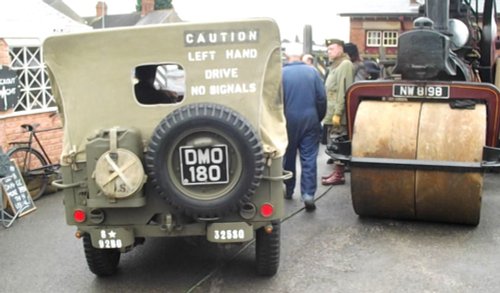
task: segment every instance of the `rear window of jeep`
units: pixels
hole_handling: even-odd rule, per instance
[[[178,64],[149,64],[145,65],[137,66],[133,72],[134,88],[135,97],[140,104],[172,104],[181,102],[183,100],[185,92],[185,75],[183,67]]]

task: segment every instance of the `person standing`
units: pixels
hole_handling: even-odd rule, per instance
[[[339,137],[347,134],[345,106],[345,96],[347,89],[353,82],[354,73],[353,69],[353,65],[348,55],[344,51],[344,41],[337,39],[326,39],[327,52],[330,63],[329,73],[325,82],[325,88],[327,95],[327,112],[323,120],[323,124],[326,129],[327,137],[327,145],[330,145],[332,141]],[[338,161],[334,163],[334,170],[331,174],[322,177],[322,185],[339,185],[345,183],[344,173],[346,168],[342,163]]]
[[[364,63],[359,54],[359,52],[356,44],[352,43],[346,43],[344,46],[344,50],[347,55],[348,55],[350,59],[353,64],[353,70],[354,82],[366,80],[368,79],[368,74],[365,68],[365,67]]]
[[[314,66],[314,57],[310,54],[304,54],[301,59],[305,64],[309,65]]]
[[[297,149],[300,156],[301,172],[300,183],[301,197],[307,211],[313,211],[316,207],[314,201],[317,185],[317,157],[319,149],[319,143],[321,128],[320,122],[323,118],[326,112],[326,95],[323,83],[317,70],[301,61],[302,50],[302,46],[298,44],[290,44],[285,51],[288,63],[284,65],[282,73],[282,79],[284,95],[284,103],[285,115],[287,122],[287,132],[289,141],[284,158],[284,169],[293,172],[293,177],[285,181],[286,189],[285,199],[291,199],[293,195],[296,183],[296,165]]]

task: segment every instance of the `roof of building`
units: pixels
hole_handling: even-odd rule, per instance
[[[173,9],[160,10],[154,11],[141,18],[141,12],[135,12],[127,14],[111,15],[106,15],[103,17],[92,17],[82,18],[61,0],[23,0],[7,1],[3,0],[1,5],[0,14],[0,38],[7,39],[9,44],[16,42],[26,42],[20,40],[32,40],[28,43],[40,43],[48,36],[60,33],[88,31],[94,29],[154,24],[182,21]]]
[[[136,24],[137,25],[143,25],[158,24],[163,23],[180,22],[182,21],[177,14],[174,9],[165,9],[161,10],[156,10],[152,12],[149,13],[140,19]]]
[[[79,22],[51,6],[45,2],[40,0],[17,0],[15,1],[2,1],[0,12],[0,38],[9,39],[8,43],[12,46],[12,42],[29,39],[36,41],[33,42],[41,42],[48,36],[62,33],[88,31],[92,28],[80,22]],[[55,0],[53,1],[46,1],[54,4],[62,9],[61,0]]]
[[[418,13],[419,6],[425,3],[425,0],[417,0],[417,3],[413,3],[409,0],[376,1],[370,0],[353,0],[353,4],[356,4],[338,13],[342,16],[349,17],[378,16],[400,16],[417,15]],[[479,13],[482,13],[485,0],[478,0],[478,9]],[[497,8],[500,4],[500,0],[495,0]]]
[[[85,19],[87,23],[95,29],[109,28],[130,26],[139,25],[145,25],[165,23],[178,22],[182,21],[178,16],[174,9],[166,9],[164,10],[157,10],[153,11],[142,17],[141,16],[141,12],[135,12],[127,14],[110,15],[106,15],[102,17],[86,17]]]
[[[46,3],[63,14],[76,21],[80,23],[85,23],[85,20],[73,10],[65,3],[61,0],[42,0]]]
[[[134,26],[141,18],[141,12],[132,12],[134,13],[124,14],[107,15],[99,17],[89,17],[85,18],[88,24],[95,29],[110,28],[117,27]]]
[[[342,16],[355,16],[378,15],[382,15],[386,16],[393,15],[406,15],[411,14],[413,15],[418,13],[418,8],[420,4],[416,3],[411,5],[410,0],[400,0],[384,1],[362,0],[354,0],[352,6],[346,9],[339,14]]]

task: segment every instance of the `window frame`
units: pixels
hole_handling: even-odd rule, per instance
[[[365,36],[365,41],[366,47],[385,47],[389,48],[398,46],[399,31],[393,30],[367,30]]]
[[[382,31],[382,41],[383,47],[397,47],[398,43],[398,38],[399,34],[398,31]]]
[[[19,80],[20,92],[19,99],[14,108],[14,112],[10,114],[11,116],[35,114],[36,113],[51,112],[57,110],[55,99],[52,94],[50,81],[43,58],[43,53],[41,45],[27,44],[25,45],[9,45],[9,52],[11,62],[10,67],[17,72]]]
[[[382,45],[382,36],[381,31],[373,30],[369,30],[367,31],[366,32],[366,46],[369,47],[378,47]]]

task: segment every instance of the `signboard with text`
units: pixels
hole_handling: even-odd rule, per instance
[[[19,82],[18,77],[16,72],[9,67],[0,65],[0,111],[5,111],[9,109],[14,108],[18,100],[19,96]]]
[[[7,197],[8,204],[13,213],[22,216],[30,212],[35,210],[36,208],[27,188],[21,175],[18,168],[12,160],[8,168],[8,172],[5,177],[0,178],[0,188],[3,190],[2,195]]]

